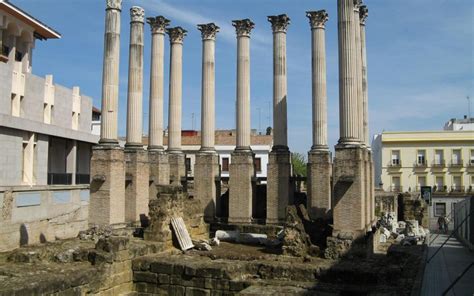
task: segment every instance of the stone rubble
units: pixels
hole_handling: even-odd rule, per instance
[[[395,213],[384,213],[377,223],[380,228],[380,232],[379,243],[387,243],[390,238],[395,239],[395,242],[399,244],[404,246],[408,246],[415,245],[423,243],[425,239],[429,233],[429,230],[422,227],[417,220],[397,221],[396,222]]]

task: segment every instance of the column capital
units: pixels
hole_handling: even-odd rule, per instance
[[[166,29],[166,32],[169,36],[171,44],[172,43],[183,43],[184,38],[187,34],[187,31],[181,27],[177,26],[179,27],[175,27]]]
[[[215,40],[217,32],[219,32],[220,27],[219,27],[214,23],[210,23],[206,24],[198,24],[197,27],[201,32],[201,35],[203,40]]]
[[[134,6],[130,8],[130,12],[131,22],[139,22],[144,23],[144,18],[145,12],[143,8],[138,6]]]
[[[361,5],[359,9],[360,23],[361,25],[365,25],[367,17],[368,17],[368,9],[366,5]]]
[[[238,37],[245,36],[249,37],[252,29],[256,26],[255,25],[250,19],[244,19],[242,20],[234,20],[233,19],[232,24],[236,29],[236,33]]]
[[[359,10],[362,5],[362,0],[353,0],[354,7],[354,11],[357,12],[359,12]]]
[[[122,0],[106,0],[106,10],[112,9],[121,11],[122,5]]]
[[[310,24],[312,29],[320,28],[324,29],[325,28],[325,24],[329,19],[328,13],[324,10],[319,10],[317,11],[308,11],[307,10],[306,15],[309,19]]]
[[[164,34],[167,26],[170,24],[170,20],[167,19],[163,16],[158,16],[154,17],[150,17],[146,19],[148,24],[150,24],[152,34]]]
[[[286,33],[288,25],[290,24],[290,18],[285,14],[280,14],[282,15],[268,16],[267,18],[270,23],[271,23],[273,32],[275,33],[280,32]]]

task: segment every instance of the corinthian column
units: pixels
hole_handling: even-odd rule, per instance
[[[168,185],[170,181],[169,168],[169,161],[168,154],[164,153],[163,142],[163,108],[164,100],[163,96],[164,84],[164,44],[165,30],[170,21],[162,16],[147,18],[147,22],[150,24],[152,36],[151,37],[151,56],[150,79],[149,123],[149,141],[148,150],[150,179],[154,185]],[[149,186],[150,190],[149,194],[151,199],[157,196],[156,186]]]
[[[197,25],[201,32],[202,40],[202,92],[201,115],[201,149],[196,155],[196,159],[194,172],[195,188],[195,197],[200,200],[203,208],[204,218],[207,222],[212,222],[220,212],[215,210],[220,209],[220,182],[219,157],[215,151],[214,144],[215,146],[215,40],[219,27],[213,23]]]
[[[358,130],[359,126],[359,114],[357,95],[357,61],[356,40],[355,36],[354,7],[353,0],[338,0],[338,26],[339,60],[339,84],[340,126],[340,135],[339,144],[343,146],[348,145],[360,145]]]
[[[252,181],[255,176],[254,161],[254,156],[250,147],[250,47],[250,32],[254,27],[254,23],[248,19],[231,21],[233,25],[236,29],[237,39],[237,135],[236,148],[232,154],[230,167],[229,194],[229,217],[228,221],[231,223],[250,223],[252,218],[253,197],[254,193]]]
[[[313,142],[311,149],[328,151],[327,128],[327,98],[326,75],[326,62],[325,39],[325,24],[329,18],[328,17],[328,13],[324,10],[319,11],[310,11],[306,13],[309,19],[311,28],[312,52],[312,118],[313,116],[312,127],[313,132],[312,137]]]
[[[117,124],[118,105],[119,83],[119,70],[120,48],[120,18],[122,0],[106,0],[105,34],[104,41],[104,57],[102,83],[102,105],[101,103],[102,118],[100,140],[100,144],[109,144],[118,145]]]
[[[272,224],[279,223],[284,221],[286,216],[286,208],[292,195],[290,189],[291,156],[287,144],[287,97],[286,42],[286,32],[287,28],[290,23],[290,18],[285,14],[274,16],[269,16],[267,20],[271,23],[273,34],[273,115],[274,137],[274,143],[272,151],[269,155],[267,188],[267,215],[266,224]]]
[[[186,178],[185,157],[181,149],[181,127],[182,105],[182,59],[183,41],[187,31],[180,27],[166,29],[170,39],[171,54],[170,61],[169,95],[168,136],[168,145],[170,172],[170,179],[173,184],[181,184],[183,178]]]
[[[250,150],[250,133],[251,129],[250,120],[250,35],[251,31],[254,27],[254,23],[249,19],[242,20],[235,20],[231,22],[236,29],[237,39],[237,91],[236,95],[237,99],[237,135],[236,150]]]
[[[127,129],[126,142],[125,146],[129,148],[133,147],[138,148],[143,148],[142,141],[142,130],[143,120],[142,116],[143,112],[142,104],[143,94],[143,65],[144,15],[144,11],[142,7],[133,6],[130,10],[131,21],[130,26],[129,68],[128,92],[127,117]]]
[[[198,29],[201,31],[202,41],[202,87],[201,122],[201,151],[215,152],[214,144],[215,146],[215,42],[216,34],[220,28],[213,23],[208,24],[204,24],[198,25]]]
[[[331,156],[328,148],[327,135],[327,104],[326,81],[326,63],[325,40],[325,24],[328,20],[328,13],[324,10],[318,11],[310,11],[306,13],[311,27],[312,45],[312,108],[313,122],[312,127],[313,137],[313,143],[310,151],[308,154],[308,165],[307,169],[308,191],[307,205],[308,213],[312,219],[316,219],[320,218],[325,219],[330,218],[329,214],[331,207],[331,177],[332,171]]]
[[[360,0],[354,0],[354,31],[356,58],[355,60],[356,64],[356,73],[355,78],[357,93],[357,102],[358,120],[357,127],[358,139],[362,146],[365,146],[364,138],[363,133],[363,105],[362,74],[362,66],[361,45],[360,24],[359,9],[361,5],[362,1]]]
[[[150,89],[149,112],[149,141],[148,150],[163,151],[163,113],[164,67],[164,43],[165,29],[171,21],[162,16],[161,16],[147,18],[147,21],[150,25],[152,34],[150,78]]]
[[[287,139],[287,93],[286,40],[286,34],[287,28],[290,23],[290,18],[285,14],[275,16],[269,16],[268,19],[272,26],[273,36],[273,129],[274,133],[273,140],[274,141],[273,150],[288,150]]]
[[[363,133],[364,137],[363,138],[366,146],[370,147],[369,129],[368,116],[368,94],[367,71],[367,65],[366,42],[366,33],[365,26],[366,20],[368,16],[368,8],[364,5],[359,8],[360,18],[360,35],[361,47],[362,81],[362,88],[363,122]]]
[[[168,119],[169,123],[168,142],[168,151],[171,153],[181,153],[181,127],[182,105],[182,59],[183,41],[187,31],[180,27],[166,29],[170,39],[171,54],[170,61],[169,94],[169,112]]]

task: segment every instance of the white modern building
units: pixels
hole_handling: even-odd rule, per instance
[[[62,38],[59,33],[8,1],[0,0],[0,206],[0,251],[13,248],[19,245],[53,240],[57,237],[63,238],[77,235],[77,231],[87,226],[87,207],[89,195],[89,171],[92,145],[98,142],[98,136],[91,134],[92,99],[81,93],[79,87],[68,88],[54,83],[52,74],[42,77],[34,75],[32,69],[33,50],[36,42]]]

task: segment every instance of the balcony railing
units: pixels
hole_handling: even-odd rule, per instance
[[[443,160],[434,160],[432,163],[432,167],[445,167],[445,161]]]
[[[390,163],[389,161],[388,167],[394,167],[398,168],[401,167],[401,160],[397,159],[393,159]]]
[[[390,191],[393,192],[401,192],[403,191],[403,187],[398,185],[393,185],[390,187]]]
[[[47,181],[48,185],[71,185],[72,183],[72,174],[68,173],[48,173],[48,179]]]
[[[450,166],[453,167],[461,167],[463,166],[463,162],[460,158],[459,160],[452,160]]]
[[[453,193],[464,193],[465,191],[465,187],[463,186],[451,186],[450,192]]]
[[[441,186],[434,186],[433,188],[433,192],[447,192],[447,186],[445,185]]]
[[[414,165],[416,167],[427,167],[427,163],[426,160],[419,160],[415,162]]]
[[[76,184],[89,184],[90,182],[90,175],[88,174],[76,174]]]

